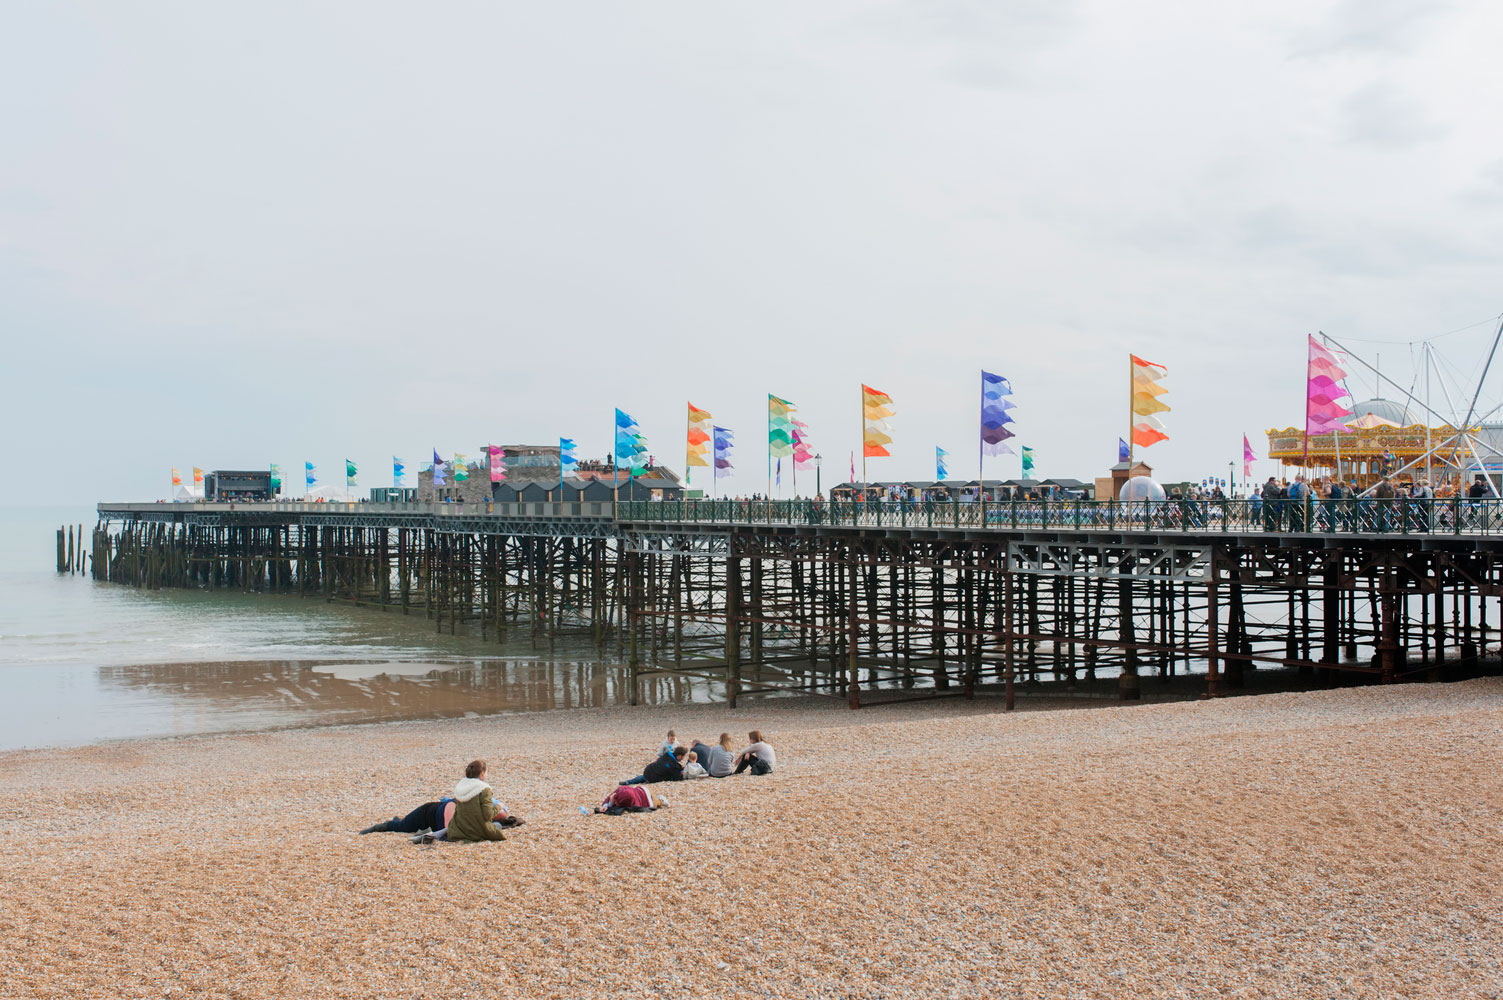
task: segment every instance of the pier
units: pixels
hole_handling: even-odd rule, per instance
[[[1117,697],[1136,700],[1145,684],[1194,674],[1210,698],[1240,689],[1259,666],[1291,669],[1311,684],[1448,679],[1475,674],[1503,622],[1503,501],[1354,500],[1337,501],[975,502],[646,501],[479,503],[101,503],[90,543],[72,554],[59,534],[59,571],[88,568],[94,579],[144,588],[213,587],[292,594],[430,618],[436,630],[531,641],[540,650],[562,635],[584,636],[629,665],[633,704],[643,675],[674,672],[722,681],[731,706],[744,696],[783,690],[865,701],[1000,692],[1010,709],[1019,689],[1051,679],[1063,687],[1114,676]]]

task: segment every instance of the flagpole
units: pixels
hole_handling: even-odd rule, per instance
[[[864,412],[865,404],[865,391],[863,387],[861,391],[862,429],[861,437],[863,444],[862,483],[862,502],[865,503],[867,492],[867,474],[865,432],[865,416]]]
[[[1129,446],[1128,468],[1125,475],[1130,479],[1132,473],[1134,448],[1135,443],[1133,433],[1133,389],[1132,378],[1134,369],[1131,352],[1129,358],[1130,379],[1129,388],[1129,431],[1127,439]]]
[[[984,482],[984,465],[985,449],[984,430],[978,430],[978,497],[980,516],[980,523],[984,526],[986,522],[985,517],[985,504],[986,498]],[[982,425],[984,429],[985,411],[985,389],[986,383],[984,369],[981,380],[981,396],[980,403]]]
[[[772,459],[771,448],[772,444],[771,435],[771,406],[772,394],[768,393],[768,400],[767,425],[768,432],[767,449],[767,486],[766,499],[771,500],[772,474]]]

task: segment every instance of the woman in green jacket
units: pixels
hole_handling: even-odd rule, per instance
[[[519,826],[522,821],[510,815],[504,804],[495,803],[491,787],[487,782],[488,773],[486,761],[476,759],[467,766],[464,778],[457,783],[453,794],[457,804],[446,833],[446,840],[458,842],[500,841],[505,839],[502,826]]]

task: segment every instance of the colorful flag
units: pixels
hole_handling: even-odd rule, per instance
[[[634,418],[618,408],[615,413],[614,460],[617,468],[626,468],[629,472],[629,477],[634,478],[644,473],[647,459],[647,442]]]
[[[809,468],[813,464],[814,454],[812,449],[811,438],[807,424],[797,419],[792,419],[793,433],[793,455],[795,476],[797,470]]]
[[[734,435],[730,429],[716,426],[712,428],[713,446],[714,475],[717,479],[719,470],[729,470],[734,468],[732,461],[734,446]]]
[[[402,487],[404,483],[405,465],[399,457],[393,456],[392,460],[393,474],[393,483],[395,487]]]
[[[854,483],[856,482],[856,472],[854,458],[854,452],[851,451],[850,465],[849,482]]]
[[[305,461],[305,477],[306,489],[311,491],[317,482],[316,467],[311,461]]]
[[[949,471],[946,461],[949,452],[940,447],[936,446],[936,479],[942,481],[948,478]]]
[[[1016,407],[1007,397],[1013,392],[1009,379],[983,370],[981,374],[981,438],[983,455],[1013,454],[1013,449],[1005,442],[1014,436],[1014,432],[1004,425],[1013,422],[1013,418],[1008,411]]]
[[[1306,436],[1323,435],[1346,429],[1344,418],[1352,416],[1353,412],[1341,405],[1340,400],[1351,397],[1341,382],[1348,375],[1339,365],[1340,360],[1336,354],[1316,341],[1312,334],[1308,339]]]
[[[1021,470],[1023,478],[1029,478],[1034,471],[1034,457],[1033,448],[1024,445],[1021,449]]]
[[[689,481],[691,467],[710,467],[713,458],[709,455],[713,428],[711,412],[698,408],[690,401],[688,404],[685,483]]]
[[[193,480],[193,484],[195,488],[201,491],[203,486],[204,471],[201,468],[193,467],[192,472]]]
[[[790,402],[770,394],[768,394],[768,437],[770,458],[791,457],[794,449],[794,428],[791,415],[798,408]]]
[[[174,487],[180,487],[182,484],[182,480],[180,472],[177,468],[171,468],[171,482]]]
[[[862,384],[863,425],[863,457],[890,457],[890,453],[885,446],[892,442],[888,420],[895,413],[890,395]]]
[[[775,485],[780,486],[781,484],[781,457],[776,460]]]
[[[507,469],[505,461],[505,450],[498,446],[491,445],[486,448],[491,483],[498,483],[506,480]]]
[[[358,472],[356,463],[348,459],[345,460],[346,470],[347,489],[355,488]]]
[[[1168,373],[1164,366],[1130,355],[1131,383],[1132,444],[1145,447],[1169,438],[1163,425],[1153,414],[1171,410],[1159,397],[1168,391],[1158,383]]]
[[[452,473],[455,484],[467,481],[469,477],[469,472],[468,465],[466,460],[467,456],[461,453],[455,453],[453,461],[451,464]]]
[[[578,462],[575,452],[576,447],[575,442],[571,439],[560,437],[560,483],[562,484],[566,470],[577,470]]]
[[[1119,438],[1118,459],[1118,463],[1128,463],[1131,459],[1131,450],[1128,442],[1124,439]]]
[[[273,494],[279,493],[281,488],[282,483],[281,470],[279,464],[271,463],[269,469],[270,489]]]
[[[1251,447],[1250,442],[1246,434],[1244,432],[1243,441],[1244,446],[1243,456],[1244,480],[1248,478],[1251,474],[1252,463],[1257,459]]]
[[[433,486],[436,487],[447,485],[447,480],[445,476],[444,463],[436,449],[433,450]]]

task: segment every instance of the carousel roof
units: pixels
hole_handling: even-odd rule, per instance
[[[1409,426],[1417,422],[1404,405],[1397,402],[1378,397],[1353,404],[1353,416],[1345,421],[1349,426],[1364,417],[1371,415],[1394,426],[1402,427]],[[1358,426],[1368,426],[1359,423]]]

